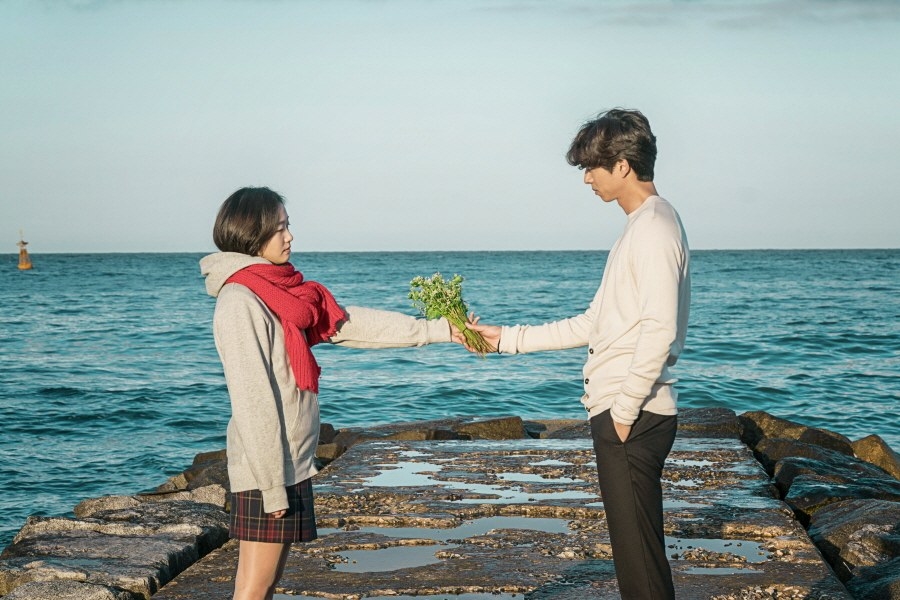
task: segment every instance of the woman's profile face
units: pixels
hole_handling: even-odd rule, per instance
[[[292,235],[289,230],[289,223],[287,214],[283,204],[279,209],[279,226],[275,234],[265,243],[260,251],[259,256],[277,265],[284,264],[290,260]]]

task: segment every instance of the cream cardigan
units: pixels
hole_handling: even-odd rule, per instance
[[[587,359],[583,369],[584,393],[581,400],[591,417],[610,408],[613,420],[626,425],[632,424],[641,410],[666,415],[676,414],[677,393],[672,386],[676,381],[667,368],[675,364],[684,346],[690,303],[690,279],[688,242],[678,214],[667,201],[658,196],[651,196],[636,210],[629,215],[625,230],[610,251],[600,286],[587,310],[578,316],[536,326],[502,327],[499,348],[501,353],[520,353],[588,346]]]

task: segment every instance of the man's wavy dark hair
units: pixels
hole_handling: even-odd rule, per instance
[[[616,108],[602,113],[584,125],[576,135],[567,153],[566,158],[570,165],[589,170],[599,167],[611,172],[614,165],[621,159],[626,159],[640,181],[653,181],[655,160],[657,155],[656,136],[652,133],[648,119],[639,111]]]

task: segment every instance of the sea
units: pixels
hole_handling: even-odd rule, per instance
[[[81,499],[147,491],[189,466],[195,454],[224,448],[230,404],[210,328],[215,301],[205,293],[196,253],[138,254],[35,254],[33,271],[18,271],[16,255],[0,255],[0,546],[8,546],[29,515],[68,516]],[[692,257],[693,296],[687,346],[675,369],[681,407],[724,407],[739,413],[761,410],[784,418],[838,432],[854,440],[874,433],[900,451],[900,249],[878,250],[812,250],[694,251]],[[584,349],[480,358],[453,344],[386,350],[356,350],[321,344],[314,349],[322,370],[320,399],[322,420],[338,428],[466,415],[518,415],[526,419],[586,418],[579,400]],[[607,255],[605,251],[531,252],[430,252],[298,253],[292,261],[309,278],[326,284],[343,305],[359,305],[417,314],[407,297],[411,278],[436,273],[464,275],[463,298],[486,324],[540,324],[584,312],[599,284]]]

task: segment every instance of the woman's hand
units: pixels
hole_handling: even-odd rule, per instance
[[[282,509],[271,513],[268,513],[272,518],[279,519],[285,516],[285,515],[287,511],[286,509]]]

